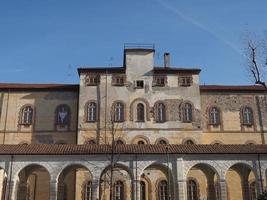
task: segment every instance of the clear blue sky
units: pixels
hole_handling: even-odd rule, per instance
[[[242,38],[246,31],[261,33],[267,29],[267,0],[261,0],[200,0],[114,0],[110,1],[104,0],[93,1],[87,0],[0,0],[0,66],[1,82],[53,83],[78,83],[78,75],[76,70],[77,66],[108,66],[111,62],[113,66],[122,66],[123,44],[128,42],[149,43],[155,43],[159,58],[156,55],[156,64],[162,64],[162,53],[171,52],[171,65],[179,67],[200,67],[202,70],[200,79],[202,84],[247,84],[251,83],[244,70],[245,60],[242,53],[244,46]]]

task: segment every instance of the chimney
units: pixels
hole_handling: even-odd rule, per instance
[[[166,68],[170,67],[170,53],[164,53],[164,67]]]

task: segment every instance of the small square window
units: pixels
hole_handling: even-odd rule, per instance
[[[154,76],[153,79],[153,86],[165,87],[163,86],[165,86],[166,78],[165,76]]]
[[[87,86],[91,86],[98,85],[100,82],[100,76],[96,74],[89,74],[91,75],[87,75],[85,78],[85,83]]]
[[[113,75],[112,80],[112,85],[117,86],[123,86],[125,82],[125,76],[123,75]]]
[[[192,84],[192,76],[181,76],[183,77],[179,77],[179,86],[186,87],[190,87]]]
[[[137,80],[136,83],[136,88],[144,88],[144,81],[142,80]]]

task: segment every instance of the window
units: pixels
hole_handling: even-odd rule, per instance
[[[86,140],[85,144],[90,144],[91,145],[96,144],[96,141],[93,139],[91,139],[87,141]]]
[[[68,106],[66,105],[61,105],[57,107],[56,112],[56,124],[62,126],[68,125],[70,120],[70,110]]]
[[[209,117],[209,121],[211,125],[219,125],[220,123],[220,112],[218,108],[216,107],[212,107],[210,110]]]
[[[155,86],[164,87],[166,82],[166,77],[164,76],[154,76],[153,79],[153,86]]]
[[[156,121],[159,122],[165,122],[166,120],[166,114],[165,105],[162,103],[158,103],[160,104],[156,105],[156,116],[157,114],[156,119]]]
[[[136,143],[139,145],[144,145],[146,143],[142,140],[140,140]]]
[[[140,200],[146,200],[146,185],[144,181],[141,181],[140,184]]]
[[[87,181],[84,185],[84,200],[92,200],[92,182],[91,181]]]
[[[30,125],[32,124],[33,116],[33,108],[30,106],[25,106],[27,107],[23,107],[21,111],[21,124],[26,125]]]
[[[190,140],[186,140],[184,143],[184,144],[189,145],[195,144],[192,140],[188,139]]]
[[[142,103],[138,103],[137,106],[137,121],[140,122],[144,122],[144,117],[145,119],[144,114],[145,116],[144,109],[144,105]]]
[[[188,200],[198,200],[198,188],[197,184],[195,180],[189,180],[187,183],[187,192]]]
[[[136,83],[135,87],[138,89],[144,88],[144,81],[142,80],[137,80]]]
[[[179,84],[179,86],[186,87],[187,87],[191,86],[193,81],[192,80],[192,76],[182,76],[178,78]]]
[[[117,122],[123,122],[124,120],[124,107],[123,103],[119,102],[115,104],[114,109],[114,121]]]
[[[90,86],[94,86],[99,84],[100,82],[100,76],[97,74],[89,74],[91,75],[87,75],[85,78],[85,85]]]
[[[115,188],[114,197],[115,195],[115,200],[123,200],[124,198],[124,186],[122,181],[117,181],[115,184],[114,190]]]
[[[168,144],[166,140],[160,139],[162,140],[159,140],[158,144],[163,145],[167,145]]]
[[[112,85],[117,86],[123,86],[125,82],[125,75],[113,75],[112,78]]]
[[[186,123],[192,122],[192,117],[193,119],[192,112],[192,105],[188,103],[185,103],[183,109],[183,122],[188,122]]]
[[[97,104],[95,102],[91,102],[88,104],[87,111],[87,122],[95,122],[97,119]]]
[[[162,180],[164,181],[160,181],[158,191],[159,200],[168,200],[168,184],[166,180]]]
[[[243,124],[246,125],[253,125],[253,113],[251,108],[250,107],[246,107],[242,109],[242,114]]]
[[[250,200],[256,200],[257,199],[256,196],[256,182],[254,181],[250,183],[249,186],[249,192]]]
[[[121,145],[125,143],[121,140],[119,139],[115,141],[116,146],[117,145]]]

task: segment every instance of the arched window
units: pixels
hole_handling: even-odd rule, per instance
[[[123,103],[119,102],[115,104],[114,109],[114,121],[116,122],[120,122],[124,121],[124,107]]]
[[[157,112],[156,115],[157,113],[156,120],[158,122],[165,122],[166,120],[166,114],[165,105],[163,103],[159,103],[156,108],[157,108]]]
[[[193,118],[192,111],[192,105],[189,103],[185,103],[183,109],[183,122],[192,122]]]
[[[89,145],[96,144],[96,141],[93,139],[89,139],[91,140],[88,140],[84,143],[87,144],[91,144]]]
[[[92,200],[92,182],[90,181],[86,181],[86,183],[84,185],[84,200]]]
[[[254,181],[250,183],[249,186],[249,192],[250,200],[256,200],[257,199],[256,196],[256,182]]]
[[[21,124],[26,125],[31,125],[33,121],[33,108],[30,106],[26,106],[22,108],[21,113]]]
[[[242,110],[242,114],[243,124],[246,125],[253,125],[253,112],[251,108],[249,107],[244,107]]]
[[[220,112],[218,108],[216,107],[212,107],[210,108],[209,117],[209,121],[211,125],[219,125],[220,123]]]
[[[87,107],[87,121],[90,122],[95,122],[97,119],[97,104],[94,102],[90,102]]]
[[[158,141],[158,144],[165,145],[167,145],[168,144],[166,140],[162,139]]]
[[[124,186],[122,181],[117,181],[114,186],[115,191],[114,192],[115,200],[123,200],[124,198]]]
[[[198,200],[198,188],[197,184],[195,180],[188,180],[187,185],[187,192],[188,200]]]
[[[139,145],[144,145],[146,143],[142,140],[140,140],[136,143]]]
[[[195,144],[192,140],[188,139],[189,140],[184,141],[184,144],[189,145]]]
[[[144,181],[141,181],[140,184],[140,200],[146,200],[146,185]]]
[[[61,105],[57,107],[56,112],[56,124],[62,126],[68,125],[70,120],[70,110],[68,106],[66,105]]]
[[[166,180],[161,180],[163,181],[160,181],[158,188],[158,194],[159,200],[168,200],[168,184]]]
[[[121,140],[119,139],[114,142],[116,143],[114,144],[121,145],[125,143]]]
[[[137,106],[137,121],[140,122],[144,122],[145,116],[144,117],[145,114],[144,109],[144,105],[142,103],[138,103]]]

